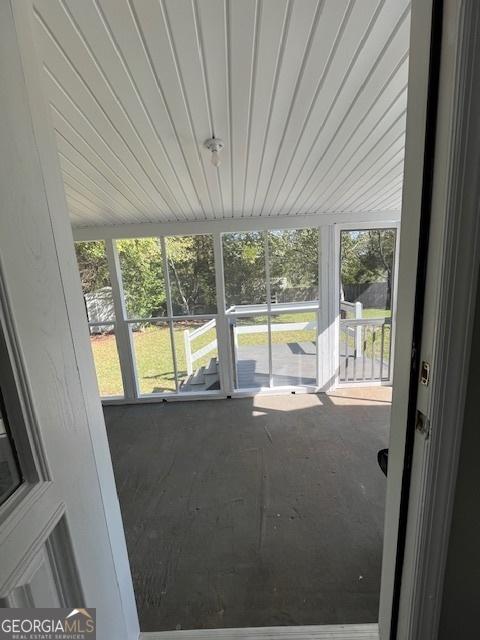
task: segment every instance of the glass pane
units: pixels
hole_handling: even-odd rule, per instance
[[[396,233],[396,229],[372,229],[368,230],[345,230],[341,232],[341,304],[342,318],[358,318],[360,313],[362,318],[379,318],[391,316],[393,279]],[[359,303],[355,311],[354,303]]]
[[[226,307],[266,303],[264,234],[260,232],[247,232],[245,233],[229,233],[223,235],[223,254],[225,281]]]
[[[271,316],[272,368],[273,386],[316,385],[317,360],[316,354],[317,319],[315,313],[308,312],[304,313],[284,313]]]
[[[239,317],[231,319],[231,332],[234,349],[236,369],[235,374],[235,385],[237,389],[269,387],[269,361],[268,338],[268,323],[267,316],[253,316],[251,317]]]
[[[119,258],[128,319],[160,317],[167,314],[165,289],[160,239],[156,238],[136,238],[116,241]]]
[[[112,292],[104,241],[93,241],[91,242],[76,242],[75,247],[87,316],[89,322],[107,322],[115,320]]]
[[[270,283],[272,303],[282,303],[308,301],[314,301],[318,299],[318,230],[314,228],[308,229],[299,229],[275,230],[268,233],[270,265]]]
[[[339,375],[341,381],[355,382],[388,380],[390,376],[391,336],[391,323],[393,288],[393,280],[396,234],[396,229],[370,229],[368,230],[345,230],[341,232],[340,259],[341,288],[340,295]]]
[[[123,396],[124,392],[118,353],[114,329],[114,325],[110,324],[90,327],[90,339],[97,377],[98,384],[101,397],[112,397]]]
[[[192,236],[179,236],[166,238],[172,309],[174,315],[190,315],[214,313],[217,311],[213,237],[209,235],[196,235]]]
[[[178,372],[179,391],[187,393],[220,390],[220,384],[216,325],[215,318],[210,320],[188,321],[178,321],[174,323],[175,348]]]
[[[169,324],[164,322],[131,325],[137,374],[138,378],[139,391],[141,395],[170,392],[176,392],[174,365]]]
[[[0,504],[3,504],[7,499],[22,483],[22,479],[15,450],[13,439],[8,427],[7,418],[2,397],[0,393]]]

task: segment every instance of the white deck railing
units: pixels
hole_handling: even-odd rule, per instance
[[[209,353],[217,349],[217,340],[216,338],[195,352],[192,351],[192,342],[197,338],[201,336],[216,326],[216,319],[214,318],[198,328],[192,331],[188,330],[184,330],[184,346],[187,372],[189,376],[193,373],[194,363]]]
[[[340,372],[339,379],[341,383],[356,382],[385,382],[391,380],[391,329],[392,325],[391,318],[373,318],[369,319],[340,319]]]

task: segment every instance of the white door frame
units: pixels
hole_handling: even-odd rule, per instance
[[[417,68],[411,69],[409,91],[410,123],[407,116],[407,138],[401,246],[396,362],[392,416],[381,600],[379,625],[381,638],[432,640],[437,637],[460,442],[480,258],[480,244],[478,167],[480,159],[480,94],[480,45],[479,41],[480,5],[474,0],[445,0],[443,9],[435,2],[432,55],[441,57],[432,68],[433,84],[438,86],[438,110],[433,95],[428,124],[421,116],[428,111],[426,102],[419,101],[418,82],[427,83],[426,69],[419,55]],[[411,353],[407,345],[412,344],[413,326],[406,316],[415,294],[421,213],[426,214],[430,229],[427,253],[421,341]],[[429,60],[430,43],[424,34],[431,32],[427,3],[414,3],[412,21],[412,46]],[[404,552],[397,546],[404,454],[408,461],[405,473],[409,476],[403,501],[408,500]],[[397,582],[398,627],[391,630],[394,569],[397,558]],[[419,364],[422,360],[431,364],[429,386],[419,384]],[[425,416],[426,432],[415,430],[416,410]],[[427,139],[427,127],[437,124],[426,150],[425,168],[422,149]],[[405,374],[411,359],[414,363],[411,389]],[[408,127],[416,120],[415,135]],[[434,77],[439,68],[438,83]]]
[[[462,430],[480,260],[480,229],[479,214],[480,190],[478,170],[480,163],[480,42],[480,4],[474,0],[444,0],[443,31],[439,85],[439,103],[433,181],[429,255],[426,279],[426,291],[420,360],[432,363],[430,386],[419,385],[417,407],[430,421],[430,437],[416,431],[415,436],[399,617],[398,638],[407,637],[429,640],[437,637],[442,601],[443,585]]]

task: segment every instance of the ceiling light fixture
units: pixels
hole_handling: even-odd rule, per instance
[[[224,144],[222,140],[218,138],[212,137],[205,142],[204,145],[211,153],[211,163],[217,168],[221,165],[220,153],[224,147]]]

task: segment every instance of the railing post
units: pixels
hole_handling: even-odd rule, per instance
[[[191,345],[190,339],[189,330],[184,330],[183,334],[184,338],[184,344],[187,372],[190,376],[193,372],[192,360]]]
[[[357,357],[362,356],[362,331],[361,326],[357,326],[355,332],[355,348]],[[355,304],[355,319],[363,319],[363,304],[357,301]]]

